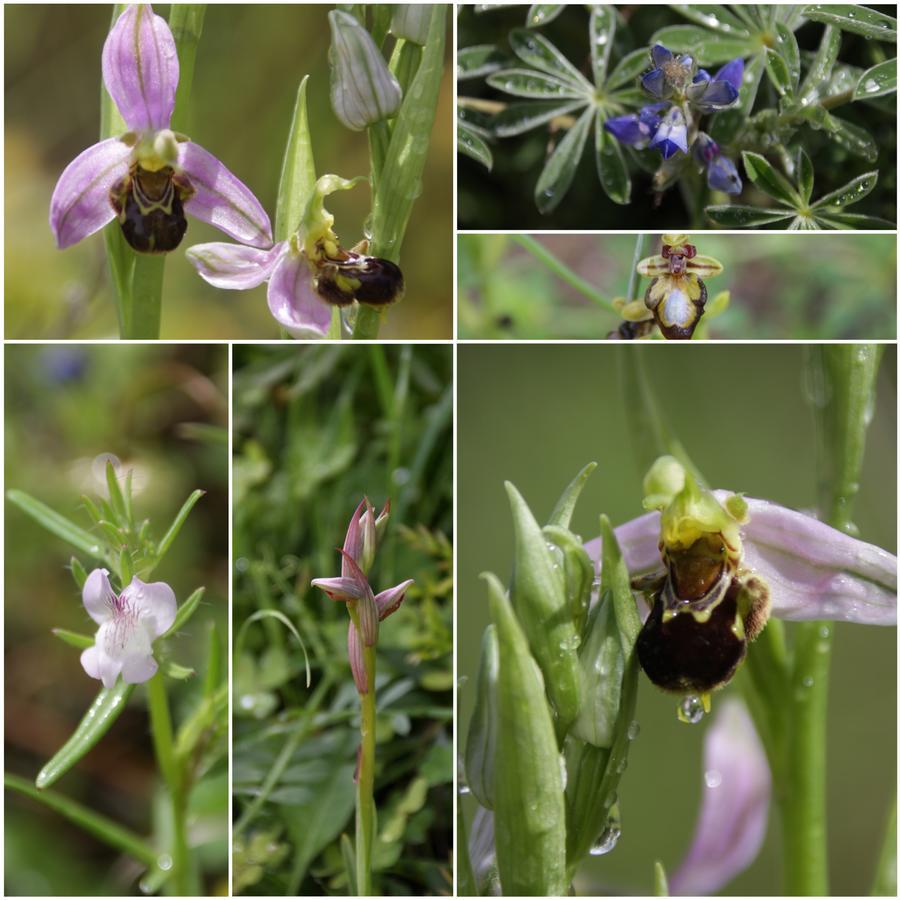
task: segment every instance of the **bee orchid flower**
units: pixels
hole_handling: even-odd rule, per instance
[[[187,251],[187,257],[204,280],[221,289],[246,290],[268,281],[268,308],[278,323],[294,336],[301,338],[323,338],[329,331],[334,306],[345,307],[357,302],[381,307],[399,300],[404,288],[402,272],[393,262],[366,255],[361,248],[348,251],[342,248],[333,228],[334,218],[324,207],[324,197],[336,191],[351,189],[360,179],[349,180],[328,174],[318,179],[296,234],[267,250],[219,242],[195,245]]]
[[[82,595],[85,608],[93,620],[99,625],[94,646],[85,649],[81,656],[82,666],[90,677],[101,680],[105,688],[111,690],[120,674],[126,684],[144,683],[156,673],[158,665],[153,656],[152,643],[173,625],[177,608],[175,595],[170,586],[162,582],[146,583],[135,577],[118,595],[111,585],[108,576],[108,570],[100,568],[92,570],[84,583]]]
[[[55,187],[50,204],[50,225],[60,249],[73,245],[117,219],[129,244],[138,252],[155,253],[172,251],[180,244],[187,227],[185,212],[252,246],[262,248],[272,245],[271,223],[264,209],[253,193],[212,154],[170,128],[179,76],[179,64],[173,35],[167,23],[147,5],[129,5],[119,17],[107,36],[102,55],[103,81],[127,128],[126,133],[100,141],[82,152],[64,170]]]

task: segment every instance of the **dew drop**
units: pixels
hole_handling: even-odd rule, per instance
[[[688,724],[697,724],[703,719],[705,712],[701,698],[693,693],[683,698],[678,707],[677,714],[679,720]]]
[[[567,783],[567,771],[565,755],[564,753],[559,755],[559,765],[562,785],[562,789],[565,790]]]
[[[621,827],[616,823],[612,823],[602,832],[589,850],[591,856],[602,856],[612,851],[615,847],[621,835]]]
[[[707,788],[714,789],[721,785],[722,781],[722,775],[720,771],[713,769],[705,771],[704,780]]]
[[[626,733],[629,740],[635,740],[640,732],[640,725],[637,720],[633,720],[629,725]]]
[[[162,854],[157,859],[157,864],[158,868],[164,871],[170,871],[173,865],[173,860],[171,856],[167,854]]]
[[[810,676],[805,676],[802,680],[802,685],[807,688],[811,688],[814,684],[814,679]]]
[[[460,783],[458,786],[458,794],[461,796],[466,796],[470,794],[471,790],[468,785],[464,783]]]

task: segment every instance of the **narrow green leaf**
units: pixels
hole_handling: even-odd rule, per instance
[[[488,809],[494,809],[494,777],[498,738],[498,692],[499,652],[496,627],[490,624],[485,630],[482,637],[481,652],[476,684],[476,699],[469,725],[465,749],[465,763],[466,783],[474,796],[482,806]]]
[[[208,650],[206,660],[206,670],[204,674],[204,697],[210,698],[219,686],[225,674],[223,670],[222,649],[217,627],[214,621],[209,626]]]
[[[176,132],[189,133],[191,128],[190,101],[197,49],[201,37],[206,8],[206,4],[187,4],[180,3],[172,5],[169,15],[169,26],[176,44],[179,66],[179,74],[175,106],[170,127]]]
[[[613,91],[625,85],[633,85],[640,74],[650,66],[650,57],[646,48],[640,48],[624,56],[610,73],[605,86],[607,91]]]
[[[896,19],[866,7],[853,4],[832,4],[827,5],[814,5],[806,6],[803,12],[805,17],[810,20],[834,26],[839,29],[861,35],[867,38],[896,43]]]
[[[788,206],[799,207],[803,205],[799,193],[763,156],[745,150],[742,155],[745,169],[752,182],[759,188],[774,199]]]
[[[513,68],[500,70],[488,76],[487,83],[496,89],[511,95],[528,99],[575,99],[585,94],[583,89],[569,81],[527,68]]]
[[[76,585],[81,591],[87,578],[87,574],[84,568],[78,559],[73,556],[70,560],[70,565],[69,567]]]
[[[68,741],[62,747],[40,771],[35,781],[36,787],[42,789],[49,787],[54,783],[92,749],[108,730],[121,713],[135,686],[127,685],[120,677],[111,689],[102,689]]]
[[[794,32],[779,21],[775,26],[777,41],[777,49],[787,66],[790,77],[791,94],[796,93],[799,85],[801,67],[799,47]]]
[[[313,192],[316,180],[315,164],[309,127],[306,100],[308,76],[304,76],[299,85],[287,142],[283,158],[276,203],[274,234],[276,242],[286,240],[298,229],[304,210]]]
[[[892,897],[897,895],[897,819],[896,796],[885,828],[884,837],[876,868],[875,876],[871,891],[871,896],[887,896]]]
[[[626,205],[630,202],[631,192],[631,180],[621,147],[616,139],[604,129],[605,120],[598,113],[596,117],[595,130],[596,162],[599,179],[606,194],[615,204]]]
[[[590,462],[583,467],[562,493],[553,510],[547,524],[551,526],[558,526],[564,528],[569,528],[576,504],[589,477],[597,467],[597,462]]]
[[[653,896],[660,897],[665,897],[669,896],[669,889],[667,877],[664,867],[661,861],[657,860],[654,864],[654,876],[653,881],[654,885],[653,892]]]
[[[457,841],[456,846],[458,897],[470,897],[479,895],[477,883],[469,854],[469,845],[468,831],[463,810],[461,796],[457,794],[456,802],[457,816]]]
[[[755,54],[758,48],[750,38],[726,36],[712,33],[706,29],[691,25],[676,25],[659,29],[651,39],[650,44],[660,43],[674,53],[690,53],[700,65],[707,65],[727,62],[737,57],[748,57]]]
[[[199,606],[206,589],[202,587],[195,590],[188,598],[178,609],[174,620],[168,631],[161,637],[164,639],[173,636],[187,623]]]
[[[26,796],[59,813],[78,827],[114,849],[127,854],[148,867],[155,866],[157,854],[153,848],[144,842],[142,838],[115,822],[54,791],[42,791],[37,789],[24,779],[11,774],[5,774],[4,781],[6,787]]]
[[[463,122],[457,121],[457,150],[467,156],[482,164],[490,171],[492,167],[493,161],[491,149],[481,136],[480,136]]]
[[[641,627],[641,623],[630,584],[630,577],[614,532],[608,518],[603,514],[600,518],[600,530],[602,541],[601,578],[603,590],[610,591],[615,615],[615,622],[625,659],[630,658]]]
[[[511,598],[534,655],[542,669],[548,694],[564,727],[576,717],[580,703],[580,678],[577,652],[579,639],[567,601],[562,573],[552,557],[542,530],[521,495],[510,482],[505,485],[509,499],[515,532],[515,551]]]
[[[64,643],[81,650],[86,649],[94,645],[96,638],[60,628],[55,628],[50,630],[53,635],[61,639]]]
[[[356,883],[356,860],[354,847],[350,839],[347,834],[342,834],[340,841],[341,854],[345,872],[348,883],[348,896],[357,896],[358,893]]]
[[[896,92],[897,86],[897,58],[891,58],[876,65],[867,70],[861,75],[854,91],[854,100],[863,99],[868,99]]]
[[[566,6],[563,4],[533,4],[530,8],[527,14],[526,19],[527,26],[533,28],[545,25],[557,18]]]
[[[588,92],[593,92],[593,86],[569,60],[547,39],[543,35],[528,29],[521,28],[510,31],[509,42],[515,54],[525,63],[548,74],[559,77],[563,80],[580,84]]]
[[[537,182],[534,193],[535,201],[539,211],[543,214],[553,211],[563,199],[571,186],[587,140],[592,120],[595,115],[594,109],[589,107],[579,118],[560,142],[547,162]]]
[[[834,209],[836,210],[843,209],[862,200],[873,190],[878,180],[878,171],[871,171],[855,178],[837,190],[826,195],[815,202],[811,207],[816,210]]]
[[[793,96],[793,90],[791,76],[787,63],[779,53],[771,48],[766,48],[765,66],[770,80],[780,96],[789,98]]]
[[[798,152],[797,161],[797,172],[798,188],[804,204],[809,206],[814,187],[814,171],[812,163],[806,151],[801,147]]]
[[[818,101],[825,95],[840,48],[841,42],[841,34],[840,30],[829,25],[825,28],[816,53],[799,93],[800,103],[807,104]]]
[[[164,676],[176,680],[185,680],[196,675],[196,671],[192,668],[183,666],[172,660],[167,660],[162,663],[161,670]]]
[[[497,114],[492,121],[495,134],[499,137],[507,137],[516,136],[538,127],[555,118],[567,115],[585,106],[587,101],[580,100],[562,104],[557,101],[530,101],[511,104]]]
[[[745,24],[740,21],[727,7],[719,5],[700,5],[672,4],[671,8],[686,18],[713,31],[730,37],[749,38],[750,34]]]
[[[106,560],[107,549],[97,538],[38,500],[18,490],[11,490],[6,493],[9,500],[38,523],[55,535],[89,556],[101,560]]]
[[[821,212],[817,212],[817,221],[828,223],[831,228],[869,229],[875,229],[896,230],[896,223],[877,217],[860,214],[847,213],[843,214],[831,213],[826,209],[827,218],[823,216]]]
[[[495,787],[495,833],[497,861],[504,894],[512,896],[564,896],[568,891],[565,867],[565,809],[560,759],[551,714],[546,702],[540,672],[529,651],[528,643],[502,587],[494,575],[486,574],[491,619],[497,630],[500,664],[498,684],[499,739]]]
[[[456,62],[457,81],[483,77],[503,67],[507,61],[505,56],[495,44],[482,44],[459,49],[457,53]]]
[[[289,619],[282,612],[272,609],[262,609],[250,615],[240,626],[235,642],[234,657],[240,657],[246,633],[249,626],[255,622],[270,618],[278,621],[288,629],[300,645],[304,658],[306,670],[306,684],[308,688],[312,679],[307,651],[300,633]]]
[[[592,5],[589,23],[589,36],[594,84],[598,87],[603,86],[608,69],[609,58],[615,36],[616,24],[616,9],[611,5]]]
[[[200,498],[204,496],[206,492],[198,489],[192,492],[181,508],[164,536],[157,547],[155,564],[157,564],[164,556],[176,538],[188,516],[191,511]]]
[[[721,205],[705,207],[705,214],[720,227],[749,228],[781,221],[791,218],[795,214],[793,209],[766,209],[754,207],[735,205]]]
[[[131,555],[127,547],[123,547],[119,554],[119,559],[118,572],[121,583],[124,586],[130,583],[134,575],[132,564]]]

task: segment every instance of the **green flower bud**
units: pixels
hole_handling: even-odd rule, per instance
[[[429,4],[396,4],[392,16],[390,30],[397,37],[424,46],[426,42],[432,15],[433,5]]]

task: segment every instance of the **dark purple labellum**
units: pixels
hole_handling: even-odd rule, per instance
[[[348,251],[345,259],[327,259],[318,265],[314,286],[319,296],[327,302],[339,306],[346,306],[355,301],[375,306],[384,306],[398,301],[403,295],[404,281],[401,269],[391,261]]]
[[[165,167],[155,172],[148,172],[135,163],[127,177],[114,185],[110,195],[111,203],[117,214],[125,239],[135,251],[143,253],[164,253],[176,249],[181,242],[187,229],[183,204],[193,196],[194,191],[187,179],[176,175],[170,167]]]
[[[691,304],[692,309],[689,317],[676,323],[667,318],[667,305],[670,301],[671,293],[658,302],[655,306],[651,306],[649,299],[651,291],[659,279],[655,277],[650,283],[645,293],[645,301],[648,307],[652,309],[655,320],[663,335],[669,340],[690,340],[702,317],[708,297],[707,287],[701,278],[696,279],[700,289],[700,295],[698,299],[692,300],[685,295],[683,302]]]

